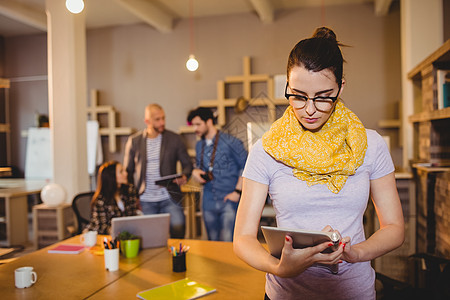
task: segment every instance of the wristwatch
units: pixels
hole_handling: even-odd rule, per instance
[[[240,196],[242,193],[242,191],[238,189],[233,190],[238,193]]]

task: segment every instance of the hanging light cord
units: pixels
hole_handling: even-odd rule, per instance
[[[189,0],[189,6],[190,28],[190,53],[191,55],[194,54],[194,31],[193,14],[193,0]]]
[[[324,0],[322,0],[321,3],[321,16],[322,26],[325,26],[325,5]]]

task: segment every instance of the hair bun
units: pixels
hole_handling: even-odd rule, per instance
[[[335,33],[330,29],[326,27],[318,27],[313,34],[312,38],[323,38],[328,39],[334,42],[337,42],[337,38]]]

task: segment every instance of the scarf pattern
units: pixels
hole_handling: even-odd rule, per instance
[[[363,164],[367,145],[367,137],[365,129],[362,123],[354,113],[338,101],[334,110],[327,121],[319,131],[313,132],[304,129],[296,117],[292,106],[288,107],[281,118],[274,122],[269,130],[261,137],[264,150],[275,159],[293,168],[293,175],[297,178],[304,181],[310,186],[317,184],[326,184],[329,190],[334,193],[338,193],[344,186],[348,176],[355,174],[357,168]]]

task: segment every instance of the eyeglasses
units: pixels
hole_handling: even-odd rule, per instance
[[[333,97],[329,96],[323,97],[325,96],[318,96],[311,98],[306,96],[295,94],[288,94],[287,91],[289,84],[287,81],[285,89],[285,96],[287,100],[291,101],[292,105],[295,109],[301,109],[305,107],[308,99],[313,101],[315,108],[319,111],[324,112],[328,112],[332,109],[333,105],[337,100],[340,92],[341,87],[340,85],[338,91],[337,96]]]

